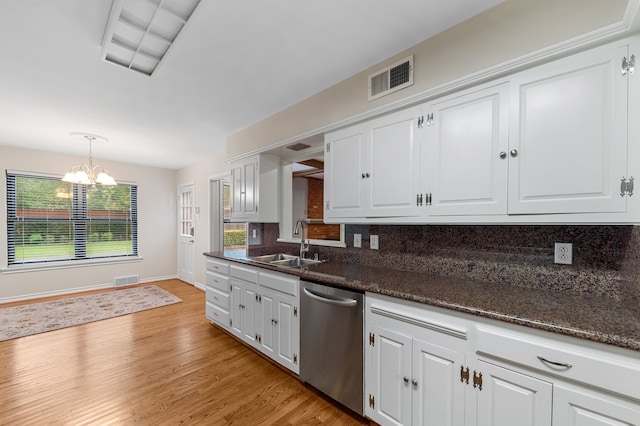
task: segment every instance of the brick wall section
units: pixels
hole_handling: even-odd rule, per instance
[[[323,180],[310,178],[308,180],[308,202],[307,207],[308,213],[308,217],[314,219],[323,219],[323,214],[324,199],[323,196],[324,191],[323,184]],[[340,236],[340,225],[332,225],[310,224],[308,230],[308,239],[326,239],[339,240]]]

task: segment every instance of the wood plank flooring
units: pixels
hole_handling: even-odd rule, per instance
[[[348,425],[369,424],[365,420],[347,411],[271,363],[216,327],[209,324],[204,311],[205,293],[177,279],[153,283],[183,299],[182,303],[32,336],[0,342],[0,424],[5,425],[329,425]]]

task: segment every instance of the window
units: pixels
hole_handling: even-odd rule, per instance
[[[13,265],[104,258],[137,256],[137,185],[119,184],[115,186],[104,186],[100,185],[88,186],[63,182],[59,178],[10,172],[6,172],[7,192],[8,265]]]
[[[223,251],[226,256],[235,257],[245,257],[247,254],[247,223],[230,223],[231,213],[231,194],[230,183],[226,182],[223,185],[223,238]]]

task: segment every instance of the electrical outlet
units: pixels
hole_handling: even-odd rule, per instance
[[[379,244],[378,235],[370,235],[370,249],[377,250],[379,249]]]
[[[354,247],[357,248],[361,248],[362,242],[362,238],[361,234],[354,234]]]
[[[572,264],[572,243],[555,243],[554,258],[555,263],[562,264]]]

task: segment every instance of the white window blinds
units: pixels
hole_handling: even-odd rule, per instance
[[[87,186],[62,182],[59,178],[12,172],[6,172],[7,200],[8,265],[48,262],[57,262],[83,259],[137,256],[137,185],[119,184],[115,186]]]

